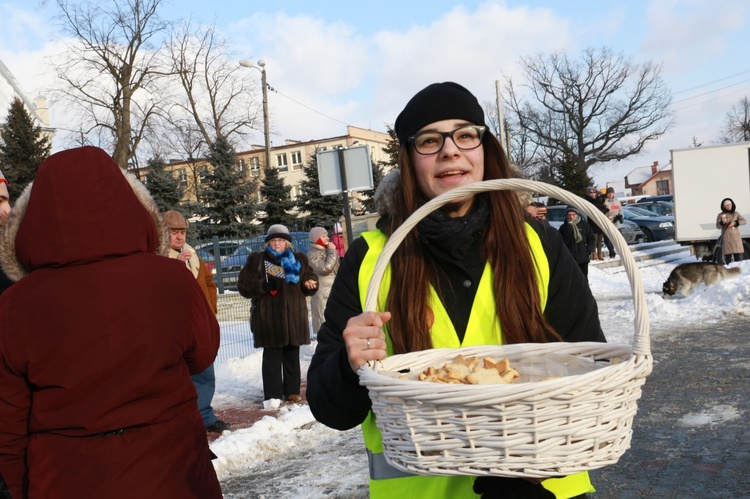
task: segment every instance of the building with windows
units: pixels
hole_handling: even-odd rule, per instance
[[[364,129],[348,125],[345,135],[306,141],[286,140],[283,145],[272,146],[270,152],[271,165],[278,169],[280,176],[291,189],[290,193],[293,200],[297,198],[300,192],[300,184],[305,177],[303,168],[319,151],[355,146],[368,145],[373,163],[390,160],[385,150],[390,138],[387,133]],[[197,201],[201,183],[211,167],[205,158],[190,161],[170,160],[166,167],[179,181],[184,190],[183,201]],[[265,152],[264,146],[258,145],[247,151],[236,152],[237,166],[249,177],[262,175]],[[141,178],[143,178],[148,169],[141,169]]]
[[[661,168],[658,161],[654,161],[652,165],[637,168],[630,172],[625,178],[625,187],[631,189],[632,195],[661,195],[673,193],[672,184],[672,172],[671,163]]]

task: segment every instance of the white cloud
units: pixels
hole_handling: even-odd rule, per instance
[[[287,10],[242,17],[235,16],[233,24],[221,26],[241,58],[266,60],[269,84],[277,91],[268,94],[273,143],[278,144],[287,138],[305,140],[345,134],[345,123],[380,130],[393,123],[405,103],[417,91],[432,82],[454,80],[472,89],[482,103],[495,101],[495,82],[505,73],[519,81],[519,57],[564,49],[575,56],[582,48],[607,46],[638,61],[664,61],[664,78],[675,93],[748,69],[746,54],[750,4],[744,1],[658,0],[615,3],[606,8],[585,3],[526,2],[517,7],[498,1],[468,2],[430,17],[430,12],[391,22],[386,16],[367,16],[367,7],[305,9],[316,14],[296,15]],[[7,64],[31,99],[55,82],[46,61],[61,51],[58,44],[49,41],[56,30],[41,13],[1,4],[0,30],[8,35],[0,49],[0,58]],[[676,103],[676,124],[672,131],[648,147],[639,157],[601,169],[597,181],[617,180],[635,167],[669,160],[669,149],[687,147],[694,136],[708,144],[717,138],[725,113],[750,87],[747,83],[697,99]],[[175,15],[191,15],[199,22],[210,22],[210,8],[193,1]],[[65,113],[50,103],[53,125],[77,128],[63,121]],[[701,89],[674,95],[676,100],[702,93]],[[394,10],[394,3],[387,2],[377,8]],[[256,71],[249,70],[248,78],[260,79]],[[250,142],[263,143],[260,132]],[[750,73],[729,83],[750,78]],[[704,88],[712,91],[725,83]]]
[[[494,82],[504,74],[516,74],[518,56],[544,51],[558,50],[570,44],[572,39],[568,21],[557,16],[550,9],[508,8],[501,4],[488,2],[473,10],[458,6],[426,25],[416,24],[402,32],[383,29],[366,38],[351,25],[341,22],[328,22],[307,16],[259,15],[240,21],[231,27],[231,33],[239,48],[267,61],[269,83],[283,95],[270,94],[269,105],[275,137],[309,139],[345,133],[341,122],[384,131],[386,124],[392,124],[401,108],[415,92],[432,82],[451,80],[461,83],[477,94],[480,102],[496,100]]]
[[[689,70],[715,57],[725,56],[731,46],[728,39],[733,33],[746,27],[750,4],[740,1],[668,0],[655,0],[647,7],[646,16],[650,31],[644,39],[642,46],[643,52],[652,54],[656,57],[665,61],[667,69],[674,72]]]

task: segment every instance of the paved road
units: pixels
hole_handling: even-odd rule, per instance
[[[591,499],[628,498],[749,498],[750,491],[750,319],[701,327],[661,332],[651,341],[655,362],[653,371],[647,380],[634,424],[632,447],[617,464],[591,473],[597,490]],[[366,467],[361,440],[356,430],[340,434],[332,445],[315,452],[282,457],[251,471],[248,476],[233,479],[222,484],[226,498],[293,497],[332,497],[367,498]],[[314,469],[324,470],[317,478]],[[348,479],[339,481],[336,476]]]
[[[652,340],[652,351],[655,361],[653,372],[648,378],[635,420],[632,447],[615,465],[591,473],[598,491],[595,498],[750,498],[750,319],[688,329],[680,329],[660,334]]]

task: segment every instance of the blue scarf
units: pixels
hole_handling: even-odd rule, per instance
[[[299,273],[301,268],[301,264],[295,257],[292,251],[288,248],[281,252],[276,251],[269,246],[266,251],[277,258],[285,272],[285,282],[295,284],[299,282]]]

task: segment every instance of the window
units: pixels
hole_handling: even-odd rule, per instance
[[[186,169],[182,168],[178,170],[178,176],[177,176],[179,183],[180,187],[184,187],[183,188],[187,187],[187,174]]]
[[[206,177],[208,174],[208,167],[205,165],[203,165],[198,168],[199,178],[201,183],[205,182]]]
[[[670,194],[669,185],[669,181],[667,180],[658,180],[656,183],[657,189],[657,193],[660,195]]]
[[[250,163],[249,168],[251,172],[255,172],[255,173],[259,172],[260,168],[260,162],[258,157],[251,157],[249,161]]]
[[[288,170],[288,165],[286,152],[282,154],[278,154],[276,155],[276,159],[277,167],[280,172],[287,172]]]
[[[302,156],[300,151],[295,151],[291,153],[292,170],[300,170],[302,166]]]
[[[247,175],[248,168],[244,158],[238,160],[237,171],[240,173],[244,176],[248,176]]]

